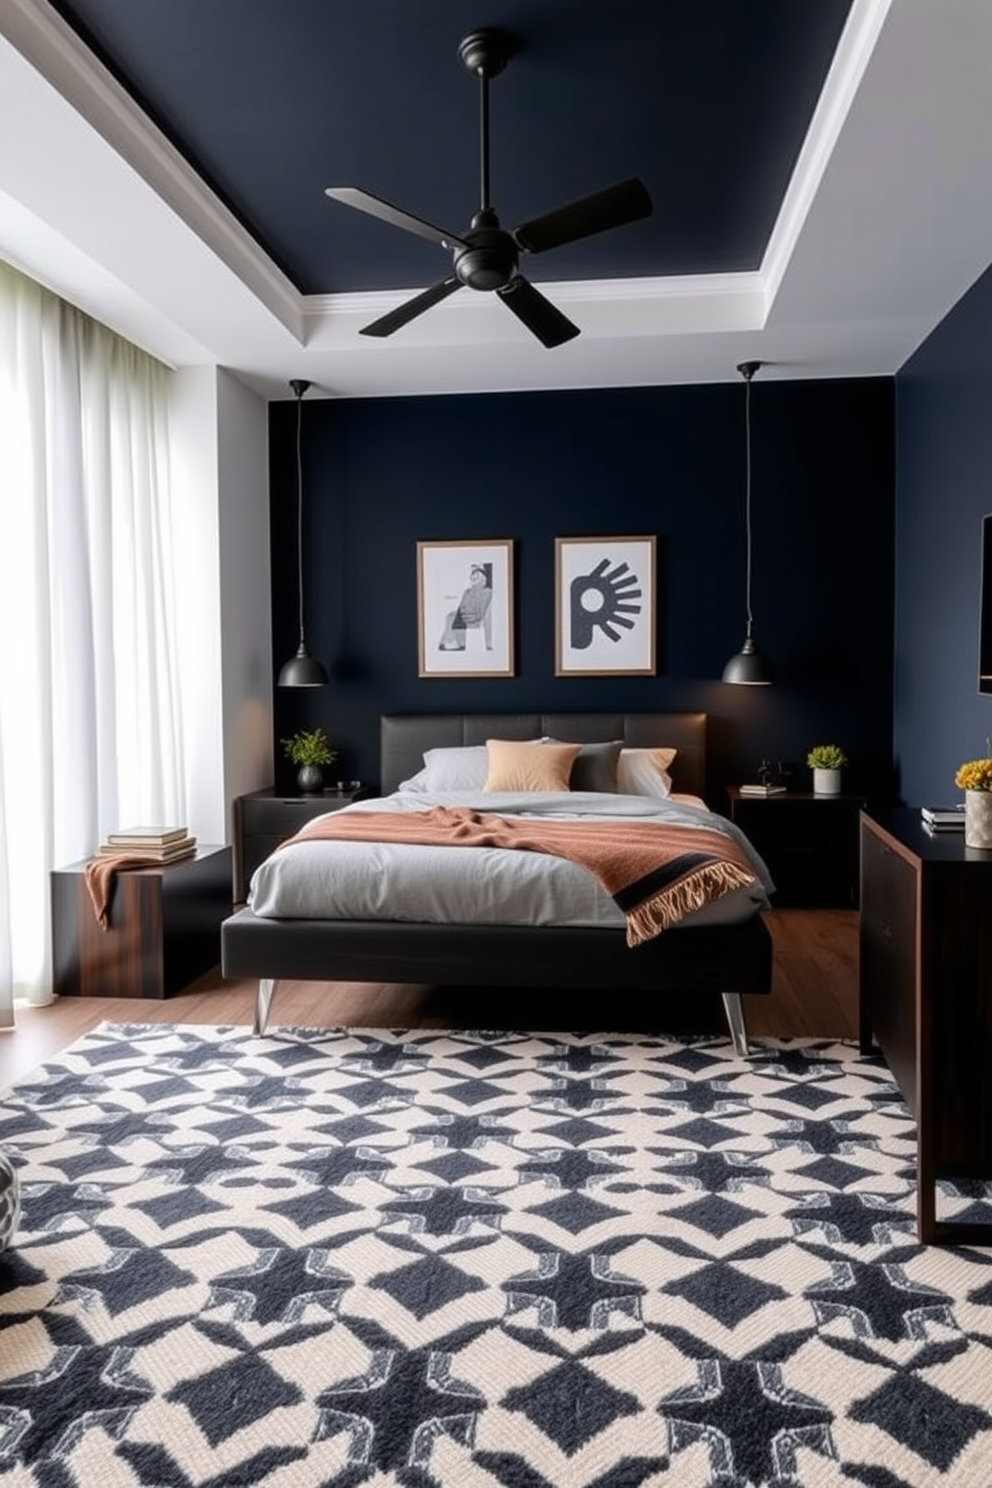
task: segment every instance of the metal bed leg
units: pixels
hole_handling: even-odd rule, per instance
[[[256,1037],[264,1034],[268,1019],[270,1009],[278,981],[274,978],[259,978],[255,1003],[255,1009],[253,1033]]]
[[[740,994],[724,993],[722,999],[735,1055],[742,1058],[750,1057],[742,1002]]]

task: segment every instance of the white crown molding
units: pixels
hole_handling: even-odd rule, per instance
[[[582,319],[584,334],[604,338],[762,329],[765,322],[767,301],[762,275],[754,273],[539,283],[537,287],[557,306]],[[301,303],[306,345],[339,343],[354,335],[355,328],[402,305],[420,290],[412,287],[408,290],[361,292],[304,297]],[[459,293],[433,307],[429,313],[403,329],[404,344],[423,346],[455,341],[474,334],[482,316],[510,328],[514,323],[494,320],[493,294]]]
[[[770,311],[827,166],[856,95],[892,4],[892,0],[853,0],[851,9],[779,211],[762,263],[761,272]]]
[[[661,299],[712,297],[716,299],[759,293],[765,288],[761,275],[756,272],[710,275],[629,278],[573,281],[535,281],[536,287],[559,303],[577,304],[636,298],[646,301]],[[373,314],[387,312],[423,290],[422,285],[399,290],[355,292],[307,296],[302,300],[303,314],[309,318],[320,318],[338,313]],[[472,303],[471,297],[462,297],[444,302],[453,306]]]
[[[301,295],[236,219],[61,17],[43,0],[4,0],[0,9],[0,30],[10,43],[212,250],[298,340],[302,340]]]

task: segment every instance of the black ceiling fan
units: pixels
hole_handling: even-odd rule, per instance
[[[489,80],[503,71],[514,47],[507,33],[482,28],[466,36],[459,45],[459,55],[466,69],[480,78],[481,205],[466,233],[447,232],[358,187],[329,187],[325,193],[331,198],[433,242],[453,254],[453,273],[362,329],[361,334],[382,337],[390,335],[462,287],[494,292],[545,347],[554,348],[580,334],[579,329],[518,271],[519,252],[539,253],[650,215],[653,206],[645,185],[633,177],[520,225],[510,233],[502,228],[489,200]]]

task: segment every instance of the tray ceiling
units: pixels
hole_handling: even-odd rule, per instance
[[[288,379],[306,376],[319,396],[370,396],[733,380],[741,360],[761,360],[762,378],[891,375],[992,260],[992,91],[986,87],[992,12],[985,0],[491,0],[482,12],[447,0],[3,0],[0,28],[0,254],[173,365],[224,365],[266,397],[289,397]],[[458,41],[477,26],[500,27],[515,39],[515,55],[491,85],[492,200],[506,228],[635,174],[649,187],[652,217],[523,260],[521,267],[582,334],[552,351],[540,346],[492,294],[461,291],[382,342],[359,335],[362,327],[450,272],[443,249],[327,199],[326,186],[358,186],[458,234],[479,206],[479,85],[458,60]]]
[[[479,84],[457,57],[460,38],[482,24],[505,31],[517,44],[505,71],[491,82],[492,201],[507,227],[633,175],[643,178],[656,206],[650,219],[567,246],[526,265],[531,278],[577,280],[758,270],[849,10],[850,0],[552,0],[490,0],[476,13],[461,0],[296,0],[290,5],[251,0],[58,0],[55,5],[304,295],[405,288],[447,267],[441,250],[327,201],[325,186],[360,186],[458,234],[479,205]]]

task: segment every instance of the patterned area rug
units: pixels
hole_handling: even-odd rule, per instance
[[[105,1024],[4,1096],[0,1143],[19,1163],[24,1211],[13,1249],[0,1257],[0,1484],[5,1488],[319,1488],[462,1488],[933,1488],[988,1488],[992,1481],[992,1248],[922,1248],[914,1238],[913,1124],[884,1065],[841,1043],[762,1040],[752,1061],[737,1060],[725,1041],[618,1035],[287,1030],[256,1039],[245,1029]],[[989,1197],[944,1189],[949,1211],[973,1217]]]

